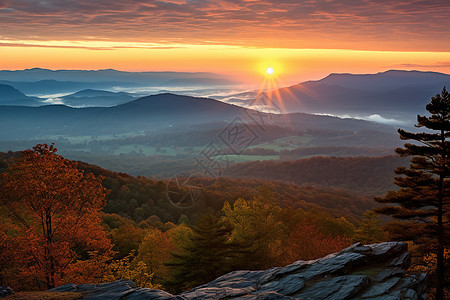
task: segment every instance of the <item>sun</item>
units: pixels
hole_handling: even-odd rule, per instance
[[[274,73],[274,69],[272,67],[268,67],[266,70],[266,72],[268,75],[272,75]]]

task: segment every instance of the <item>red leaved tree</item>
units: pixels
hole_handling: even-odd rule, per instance
[[[291,233],[286,250],[286,263],[291,263],[297,260],[310,260],[318,258],[334,252],[337,252],[347,247],[351,244],[351,240],[345,237],[336,236],[334,237],[321,234],[315,225],[307,224],[299,224]]]
[[[107,251],[111,250],[111,244],[100,224],[99,212],[105,205],[105,199],[108,192],[101,186],[101,178],[97,178],[90,174],[85,174],[76,168],[77,164],[55,154],[57,148],[43,144],[39,144],[31,150],[24,151],[19,159],[0,175],[0,209],[7,213],[9,220],[15,223],[18,229],[8,237],[15,246],[11,257],[19,271],[17,275],[19,279],[37,281],[46,284],[46,288],[52,288],[61,283],[65,272],[69,266],[82,256],[88,256],[86,251]]]

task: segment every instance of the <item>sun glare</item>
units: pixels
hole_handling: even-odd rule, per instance
[[[252,103],[253,109],[268,113],[280,114],[285,112],[285,107],[281,96],[278,90],[279,88],[278,81],[279,83],[279,72],[280,68],[276,65],[277,72],[276,74],[273,65],[270,67],[266,66],[270,64],[266,64],[264,68],[266,76],[263,79],[263,81],[256,95],[255,99]],[[264,70],[260,65],[261,69],[259,70]]]

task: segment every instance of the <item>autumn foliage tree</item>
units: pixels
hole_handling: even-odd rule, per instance
[[[31,150],[24,151],[19,159],[4,172],[0,174],[0,212],[13,222],[17,229],[10,233],[7,237],[14,246],[14,252],[9,255],[18,269],[16,273],[19,281],[27,280],[37,282],[39,287],[53,288],[62,281],[68,267],[80,258],[89,258],[88,251],[110,251],[111,245],[100,224],[99,212],[105,205],[105,200],[107,192],[101,185],[101,178],[97,178],[90,174],[85,174],[77,168],[77,164],[66,159],[55,153],[57,148],[43,144],[38,144]]]
[[[399,129],[400,139],[409,140],[413,143],[406,143],[403,148],[399,148],[395,151],[403,156],[412,156],[409,168],[401,167],[396,169],[395,183],[401,189],[387,193],[385,197],[376,198],[376,201],[387,204],[393,204],[375,210],[383,214],[392,216],[400,221],[389,224],[388,230],[394,238],[401,240],[412,241],[421,248],[422,254],[434,254],[436,258],[436,268],[432,273],[435,277],[436,299],[444,299],[444,289],[448,282],[449,275],[445,269],[446,265],[445,252],[450,246],[450,143],[450,95],[444,87],[441,93],[436,95],[426,107],[431,116],[417,116],[417,127],[426,128],[426,132],[414,133]]]
[[[232,237],[235,242],[247,246],[252,258],[251,260],[244,256],[240,266],[245,269],[261,269],[268,268],[281,263],[283,243],[288,237],[286,226],[281,222],[280,217],[281,208],[273,204],[268,196],[259,195],[251,200],[247,200],[240,198],[236,200],[232,207],[227,201],[222,210],[225,218],[229,219],[234,228]]]
[[[171,258],[170,252],[175,250],[175,245],[174,241],[170,238],[170,232],[162,232],[161,230],[154,228],[147,230],[146,234],[142,242],[139,247],[139,253],[137,259],[145,262],[148,267],[150,272],[154,274],[153,283],[160,282],[165,278],[168,278],[170,274],[168,266],[164,265],[164,262],[169,261]]]
[[[347,247],[351,244],[351,240],[349,238],[338,236],[325,235],[319,232],[316,226],[312,224],[298,224],[295,229],[291,233],[286,246],[286,251],[285,255],[286,259],[286,263],[291,263],[297,260],[310,260],[318,258],[334,252],[337,252]]]

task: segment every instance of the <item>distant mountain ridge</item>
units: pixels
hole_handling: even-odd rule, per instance
[[[202,123],[230,121],[238,115],[243,115],[246,109],[211,99],[196,98],[165,93],[146,97],[113,107],[100,107],[72,108],[62,105],[49,105],[37,107],[7,106],[0,106],[0,140],[21,138],[31,139],[44,135],[93,135],[143,131],[152,131],[178,124],[197,124]]]
[[[106,96],[125,95],[129,95],[128,93],[122,92],[116,92],[118,93],[108,91],[92,89],[85,89],[72,94],[67,96],[76,97],[91,97]]]
[[[192,97],[166,93],[141,98],[127,103],[111,107],[72,108],[61,105],[50,105],[38,107],[0,106],[0,139],[4,140],[20,138],[33,138],[50,135],[96,135],[159,130],[173,126],[187,126],[195,124],[217,123],[228,124],[239,118],[237,122],[254,122],[258,118],[272,119],[273,123],[279,126],[291,126],[304,129],[309,128],[324,129],[328,128],[350,130],[362,129],[387,131],[393,129],[365,121],[303,114],[281,115],[273,115],[261,113],[212,99]],[[256,115],[252,120],[252,114]]]
[[[302,112],[312,114],[324,114],[366,119],[401,125],[414,123],[416,114],[425,114],[425,106],[433,95],[439,93],[444,85],[450,86],[450,75],[434,72],[391,70],[374,74],[363,74],[333,73],[317,81],[308,81],[295,85],[278,89],[282,102],[278,106],[283,107],[285,113]],[[171,90],[170,86],[200,86],[212,89],[215,83],[230,83],[228,78],[217,74],[207,73],[165,72],[127,72],[110,69],[100,70],[52,70],[35,68],[15,71],[0,71],[0,84],[10,85],[25,95],[46,95],[51,98],[57,97],[56,101],[50,99],[49,103],[62,103],[77,107],[88,107],[120,105],[135,99],[132,94],[119,93],[111,94],[116,90],[136,91],[145,86],[155,88],[143,89],[138,93],[153,93],[162,89]],[[256,92],[246,92],[225,96],[217,96],[213,98],[246,107],[256,96]],[[37,106],[36,99],[25,98],[18,102],[2,103],[10,105],[24,105]],[[92,93],[83,97],[76,93],[84,90],[104,90],[94,97]]]
[[[128,93],[122,92],[113,92],[101,90],[89,89],[85,89],[72,94],[60,97],[61,101],[66,105],[74,107],[108,107],[123,104],[134,100],[138,98],[138,97]]]
[[[377,114],[387,118],[415,121],[415,115],[425,113],[425,106],[435,94],[440,93],[444,85],[450,85],[450,75],[433,72],[406,71],[391,70],[383,73],[354,75],[350,74],[332,74],[318,81],[310,81],[279,90],[284,103],[289,110],[300,110],[312,113],[323,113],[355,115],[370,115]]]
[[[444,86],[450,86],[450,75],[434,72],[390,70],[374,74],[343,74],[333,73],[322,79],[315,81],[308,81],[295,85],[278,89],[274,95],[280,95],[281,101],[278,106],[283,108],[283,113],[295,113],[320,114],[351,117],[398,125],[413,125],[417,114],[426,114],[425,106],[433,96],[440,92]],[[72,70],[50,70],[37,68],[18,71],[0,71],[0,84],[7,84],[17,89],[15,98],[20,94],[29,94],[56,93],[56,101],[52,98],[48,103],[62,103],[76,107],[106,107],[123,104],[138,98],[132,94],[110,92],[123,89],[128,90],[138,89],[141,84],[160,84],[175,85],[184,83],[193,85],[198,84],[212,88],[215,80],[229,80],[219,75],[207,73],[147,72],[126,72],[109,69],[94,71]],[[254,103],[256,91],[213,97],[228,103],[256,109],[261,109],[256,106],[249,107],[249,103]],[[25,105],[34,106],[39,105],[39,99],[23,96],[20,101],[3,98],[3,105]],[[62,91],[70,91],[71,95],[61,96]],[[38,78],[42,79],[33,83],[25,81]],[[11,81],[20,78],[20,82]],[[12,90],[2,95],[11,94]],[[94,97],[93,90],[97,90]]]
[[[375,74],[361,74],[339,73],[332,73],[324,78],[317,81],[326,84],[335,85],[343,87],[352,88],[357,87],[367,89],[390,88],[395,89],[403,86],[418,85],[427,85],[444,84],[449,83],[450,75],[436,72],[413,71],[397,70],[389,70],[384,72],[380,72]]]
[[[85,89],[100,89],[113,90],[117,88],[130,88],[135,89],[139,87],[153,87],[157,88],[166,87],[182,87],[227,86],[236,84],[236,81],[224,75],[204,72],[134,72],[120,71],[112,69],[90,70],[52,70],[40,68],[34,68],[22,70],[0,70],[0,83],[11,85],[28,95],[44,95],[66,93],[73,93]]]
[[[39,80],[31,82],[22,81],[0,80],[0,83],[10,85],[24,93],[30,95],[43,95],[65,93],[74,93],[86,89],[111,89],[115,87],[125,86],[130,88],[139,86],[131,82],[103,81],[88,82],[66,81],[60,81],[53,79],[46,79],[44,80]]]
[[[18,90],[11,86],[10,85],[0,84],[0,101],[9,101],[13,100],[22,99],[26,98],[27,96]]]
[[[35,106],[39,105],[39,103],[35,97],[29,97],[27,96],[17,89],[9,85],[1,84],[0,85],[0,105],[18,105],[31,106]]]
[[[159,72],[155,71],[145,72],[134,72],[120,71],[112,69],[90,70],[54,70],[39,68],[31,68],[33,69],[17,70],[13,71],[7,70],[0,70],[0,80],[4,80],[26,82],[33,82],[43,80],[72,81],[79,82],[98,82],[105,81],[128,82],[138,84],[162,84],[172,80],[179,80],[186,79],[191,80],[197,78],[206,78],[218,80],[224,80],[224,82],[230,83],[229,79],[222,75],[204,72]]]
[[[416,115],[425,113],[425,105],[430,102],[431,97],[439,93],[444,86],[450,86],[450,75],[434,72],[391,70],[375,74],[331,74],[324,78],[316,81],[308,81],[295,85],[278,89],[274,94],[280,94],[282,105],[286,112],[301,112],[319,114],[344,115],[352,117],[362,117],[377,116],[394,121],[413,123]],[[232,103],[243,103],[242,99],[246,99],[249,104],[256,98],[256,92],[235,94],[230,98]]]

